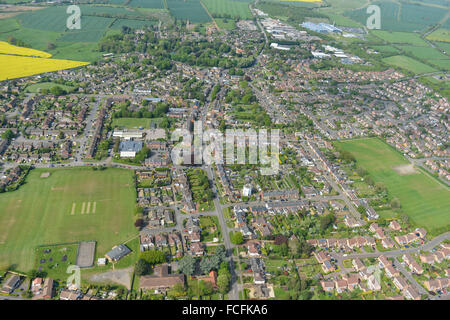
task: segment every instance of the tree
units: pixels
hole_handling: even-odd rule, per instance
[[[285,236],[282,235],[278,235],[275,237],[274,244],[277,245],[287,244],[288,240],[289,239]]]
[[[180,283],[176,283],[168,293],[169,296],[174,297],[178,297],[186,295],[185,289],[184,285]]]
[[[158,264],[166,262],[166,258],[165,253],[159,250],[149,250],[140,253],[140,258],[152,265]]]
[[[400,217],[401,221],[405,224],[409,224],[409,216],[405,214],[402,214]]]
[[[366,208],[363,206],[361,205],[357,207],[357,211],[361,214],[362,214],[362,215],[366,213]]]
[[[65,95],[66,93],[65,89],[64,91],[60,86],[55,86],[50,89],[50,93],[56,96]]]
[[[135,267],[135,274],[139,276],[145,275],[149,273],[150,269],[150,265],[143,259],[139,259]]]
[[[238,245],[242,244],[243,242],[243,236],[241,232],[237,231],[238,232],[231,232],[231,239],[230,239],[233,244]]]
[[[398,198],[393,198],[390,203],[391,208],[395,209],[399,209],[401,206],[401,204]]]
[[[224,246],[222,245],[216,247],[215,255],[219,257],[220,258],[220,262],[224,261],[226,258],[226,250]]]
[[[207,274],[213,269],[213,267],[212,263],[211,258],[207,257],[204,257],[200,262],[200,271],[201,269],[202,273]]]
[[[196,260],[191,256],[185,256],[185,257],[178,261],[178,267],[181,272],[188,276],[192,275],[194,273]]]
[[[223,274],[221,275],[219,275],[217,279],[217,284],[220,291],[224,294],[228,291],[228,287],[229,287],[230,280],[227,275]]]
[[[386,187],[384,183],[380,182],[378,182],[375,184],[375,188],[377,193],[381,193],[386,191]]]
[[[136,228],[141,229],[144,225],[145,223],[143,219],[138,219],[134,222],[136,223],[134,224]]]
[[[321,230],[325,230],[334,222],[335,218],[333,214],[327,214],[329,215],[321,216],[320,219],[320,226]]]
[[[12,130],[9,129],[7,130],[3,133],[1,137],[6,140],[10,140],[14,138],[15,136],[15,135]]]

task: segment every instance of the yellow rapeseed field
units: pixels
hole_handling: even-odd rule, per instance
[[[0,53],[3,54],[8,54],[26,56],[35,56],[40,57],[47,58],[51,57],[51,54],[41,51],[33,49],[22,47],[17,46],[7,43],[9,42],[0,41]]]
[[[21,56],[17,56],[5,54],[0,54],[0,81],[29,76],[41,73],[73,68],[89,64],[90,63],[68,60],[50,59],[33,57]]]

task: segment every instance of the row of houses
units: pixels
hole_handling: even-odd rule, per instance
[[[415,231],[407,234],[406,235],[396,236],[394,238],[397,243],[401,245],[407,245],[412,243],[415,242],[420,239],[424,239],[427,233],[427,231],[423,228],[417,228]]]
[[[367,245],[367,246],[376,247],[376,242],[374,238],[368,236],[364,237],[360,236],[358,236],[351,238],[343,238],[335,239],[337,238],[321,239],[310,239],[306,241],[314,247],[325,248],[335,248],[342,249],[346,251],[350,251],[352,249],[356,248],[360,248]]]
[[[443,244],[441,248],[438,250],[432,253],[428,254],[421,254],[419,257],[421,262],[429,264],[440,263],[445,260],[450,259],[450,245],[448,244]]]
[[[408,283],[400,274],[400,273],[394,266],[392,262],[383,255],[380,255],[378,258],[380,268],[384,269],[387,276],[392,279],[392,281],[396,288],[402,292],[403,296],[409,299],[414,300],[420,300],[421,297],[417,290],[410,285]],[[413,259],[410,257],[404,256],[408,261],[408,262],[413,263],[409,259]]]
[[[103,127],[105,117],[106,113],[106,107],[102,107],[104,108],[101,108],[98,114],[96,122],[94,126],[95,128],[95,132],[94,132],[91,144],[88,149],[87,158],[92,158],[95,156],[97,144],[100,142],[101,138],[101,134]],[[111,105],[112,101],[112,99],[108,99],[107,101],[107,105]]]
[[[175,232],[153,234],[142,232],[139,237],[140,241],[140,250],[141,252],[154,249],[162,249],[168,246],[176,246],[177,251],[176,256],[183,256],[183,248],[182,239],[180,233],[175,231]]]
[[[178,181],[175,185],[181,192],[183,197],[182,201],[184,210],[188,213],[193,213],[197,211],[197,209],[193,201],[192,192],[191,192],[187,176],[183,169],[176,169],[175,173],[175,177],[176,177]]]

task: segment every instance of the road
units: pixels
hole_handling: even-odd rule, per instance
[[[406,253],[416,253],[420,251],[428,251],[435,247],[445,240],[450,239],[450,231],[440,235],[436,237],[430,241],[422,245],[415,248],[400,249],[388,251],[381,252],[363,253],[347,254],[345,257],[343,253],[334,253],[330,254],[337,260],[344,259],[351,259],[358,258],[362,259],[367,258],[375,258],[381,255],[388,257],[395,257],[399,255],[402,255]]]
[[[400,271],[402,274],[422,296],[423,294],[427,295],[429,295],[428,294],[427,290],[422,287],[413,277],[410,272],[407,271],[402,264],[398,261],[396,257],[393,258],[394,262],[393,265],[394,265],[396,269]]]

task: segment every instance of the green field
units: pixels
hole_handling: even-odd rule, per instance
[[[431,41],[435,41],[450,42],[450,30],[448,29],[440,28],[428,35],[426,38]]]
[[[131,7],[149,8],[154,9],[164,9],[164,0],[131,0],[128,5]]]
[[[46,89],[50,89],[56,86],[58,86],[60,87],[67,92],[72,92],[76,89],[74,87],[70,86],[63,85],[52,82],[45,82],[41,83],[38,83],[27,86],[26,91],[32,93],[37,93],[41,91],[39,90]]]
[[[428,61],[431,64],[437,67],[441,70],[445,71],[449,71],[450,69],[450,59],[444,59],[446,60],[440,59],[432,59]]]
[[[396,47],[388,45],[372,45],[371,48],[381,53],[400,53],[399,49],[396,48]]]
[[[432,177],[417,168],[415,173],[405,175],[401,175],[393,168],[403,165],[408,165],[409,163],[401,154],[385,143],[376,138],[368,138],[366,139],[361,139],[336,142],[336,145],[342,149],[348,151],[354,155],[358,164],[365,168],[373,179],[377,182],[383,182],[386,186],[391,197],[397,197],[400,201],[403,210],[417,226],[421,226],[426,228],[430,231],[440,228],[441,230],[450,228],[450,189],[442,184]]]
[[[127,27],[136,29],[154,25],[157,21],[151,21],[145,20],[147,21],[142,20],[124,19],[118,19],[112,24],[111,29],[120,30],[123,26],[127,26]]]
[[[393,56],[383,59],[383,63],[384,62],[390,65],[404,69],[417,74],[434,72],[438,71],[436,69],[432,67],[411,58],[406,56],[398,55],[397,56]]]
[[[137,231],[133,224],[134,219],[135,193],[131,171],[114,168],[109,168],[103,171],[94,171],[90,168],[69,168],[59,169],[35,169],[30,172],[25,184],[16,191],[0,194],[0,268],[6,268],[10,266],[17,270],[28,271],[32,269],[35,261],[35,248],[40,245],[44,245],[91,240],[97,241],[97,254],[103,255],[114,246],[136,235]],[[39,178],[43,172],[50,172],[51,176],[47,178]]]
[[[153,15],[157,11],[163,11],[163,9],[153,9],[152,5],[146,9],[103,5],[81,5],[81,30],[68,30],[66,26],[66,20],[68,16],[66,12],[67,6],[52,6],[36,11],[28,11],[11,18],[0,20],[0,40],[7,40],[11,37],[21,40],[28,46],[51,53],[56,58],[60,58],[84,61],[95,61],[103,55],[98,51],[97,42],[104,36],[112,31],[120,30],[125,25],[133,28],[137,28],[157,23],[157,18]],[[155,3],[159,1],[161,8],[163,0],[146,0],[145,3]]]
[[[212,22],[210,17],[201,4],[199,0],[166,0],[168,7],[170,12],[176,19],[185,21],[188,20],[192,23],[197,23]]]
[[[397,47],[401,49],[405,52],[410,54],[420,59],[427,60],[432,60],[436,59],[437,60],[450,59],[450,58],[445,55],[438,50],[430,47],[421,47],[406,45],[398,45]]]
[[[366,2],[380,7],[381,21],[381,29],[383,30],[412,32],[417,31],[423,32],[431,25],[436,24],[444,18],[448,10],[448,6],[438,5],[428,5],[425,3],[409,3],[390,0],[385,0],[381,1],[374,1]],[[364,3],[360,3],[359,9],[347,11],[345,15],[365,25],[366,21],[369,16],[366,11],[368,5],[364,5]]]
[[[252,15],[249,9],[247,2],[226,0],[202,0],[203,4],[207,7],[208,11],[214,16],[212,17],[218,16],[223,17],[225,16],[234,18],[247,19],[251,19]]]
[[[218,18],[216,18],[214,19],[216,23],[220,29],[224,29],[231,30],[236,28],[236,24],[234,20],[230,19]]]
[[[416,33],[404,32],[392,32],[380,30],[370,30],[374,35],[383,40],[390,43],[403,44],[408,44],[418,46],[423,46],[425,47],[429,45]]]
[[[161,118],[150,118],[152,119],[146,118],[114,118],[112,124],[113,127],[124,127],[128,129],[139,128],[141,127],[145,129],[150,129],[151,125],[152,122],[157,124],[163,119]]]

